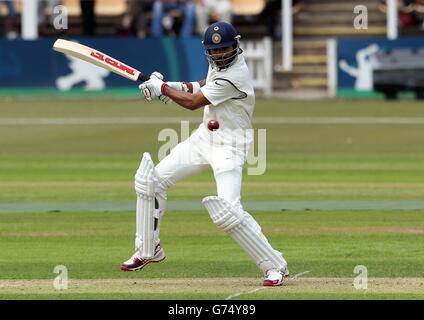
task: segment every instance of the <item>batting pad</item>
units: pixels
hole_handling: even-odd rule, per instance
[[[144,153],[139,167],[135,176],[135,188],[137,195],[136,218],[136,248],[140,253],[140,258],[145,259],[153,258],[156,244],[155,237],[155,187],[157,183],[157,179],[155,175],[153,162],[149,153]]]
[[[261,231],[251,223],[251,219],[247,219],[248,214],[232,205],[227,201],[216,196],[210,196],[203,199],[202,203],[204,204],[211,217],[213,222],[222,230],[230,234],[233,239],[237,242],[252,259],[255,263],[265,274],[269,269],[285,270],[287,266],[286,262],[283,258],[281,253],[273,249]]]

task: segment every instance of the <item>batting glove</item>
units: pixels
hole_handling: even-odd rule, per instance
[[[159,98],[162,102],[167,103],[171,102],[171,99],[161,93],[163,83],[163,75],[158,72],[153,72],[151,75],[149,80],[142,83],[139,87],[140,90],[144,97],[147,101],[151,101],[156,99]]]

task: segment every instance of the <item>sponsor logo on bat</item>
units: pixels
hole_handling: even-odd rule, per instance
[[[111,58],[106,56],[101,53],[96,51],[92,51],[90,55],[93,57],[110,65],[113,67],[117,68],[131,75],[133,75],[135,74],[135,70]]]

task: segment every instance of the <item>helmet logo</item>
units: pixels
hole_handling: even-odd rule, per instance
[[[219,30],[219,26],[215,26],[214,29],[214,31],[218,31]]]
[[[217,33],[214,33],[212,36],[212,42],[215,44],[217,44],[221,42],[221,35]]]

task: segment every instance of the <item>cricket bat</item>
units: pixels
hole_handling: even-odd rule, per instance
[[[93,48],[74,42],[62,39],[57,39],[54,44],[53,47],[54,50],[80,59],[106,69],[117,74],[133,81],[147,81],[148,78],[136,69],[125,64],[116,59]]]

